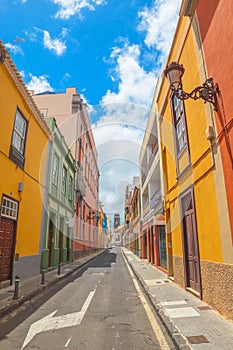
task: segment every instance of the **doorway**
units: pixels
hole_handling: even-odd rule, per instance
[[[163,225],[159,225],[158,228],[158,232],[159,254],[159,264],[162,268],[167,269],[167,257],[166,240],[166,235],[165,226]]]
[[[48,234],[48,252],[49,250],[48,257],[48,267],[51,267],[52,265],[52,260],[53,256],[52,255],[53,248],[54,236],[54,223],[55,215],[52,213],[50,213],[49,225]]]
[[[191,190],[181,197],[182,226],[183,236],[183,247],[185,271],[186,287],[192,289],[197,292],[201,295],[201,285],[200,266],[198,238],[195,213],[194,204],[193,191]]]
[[[0,217],[0,282],[11,280],[12,274],[12,264],[14,253],[14,249],[15,241],[14,237],[15,229],[15,224],[13,220],[11,220],[4,218]]]
[[[60,218],[60,222],[59,235],[59,262],[63,262],[63,237],[64,223],[64,219],[62,218]]]

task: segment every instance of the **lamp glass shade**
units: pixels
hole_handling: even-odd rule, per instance
[[[164,71],[164,73],[168,80],[171,88],[176,90],[180,88],[181,86],[181,78],[184,72],[184,70],[183,66],[175,62],[172,62]]]

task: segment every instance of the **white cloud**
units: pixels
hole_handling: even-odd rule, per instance
[[[118,89],[117,93],[108,90],[105,96],[103,97],[101,102],[106,105],[106,104],[121,103],[136,103],[140,105],[148,106],[151,102],[156,81],[154,73],[152,72],[147,73],[139,63],[140,54],[140,50],[138,45],[130,45],[126,42],[122,48],[118,47],[114,47],[110,56],[111,62],[116,64],[115,68],[112,75],[112,80],[119,82]]]
[[[37,34],[35,32],[31,32],[26,30],[25,33],[25,34],[30,41],[33,42],[37,42]],[[38,31],[38,28],[35,28],[36,31]]]
[[[64,38],[65,37],[68,35],[68,29],[63,27],[62,29],[61,36],[62,37]]]
[[[68,73],[65,73],[63,77],[63,81],[67,81],[71,78],[71,74],[67,72]]]
[[[119,123],[121,122],[107,123],[98,122],[98,123],[92,126],[99,158],[100,182],[100,199],[104,204],[104,210],[109,214],[116,212],[122,212],[124,205],[125,184],[132,183],[133,176],[137,176],[139,172],[139,154],[142,138],[144,133],[144,129],[130,125]]]
[[[43,43],[44,47],[50,51],[54,52],[57,56],[62,56],[65,52],[67,48],[64,38],[67,37],[68,33],[68,29],[63,27],[61,32],[56,39],[52,39],[50,33],[46,30],[37,27],[33,27],[33,31],[29,31],[29,30],[25,31],[25,34],[30,41],[33,42],[39,42],[42,40],[41,35],[42,33],[43,37]]]
[[[56,18],[69,19],[70,17],[74,15],[79,15],[77,16],[81,17],[81,12],[83,9],[87,9],[91,11],[94,11],[96,6],[103,5],[107,2],[104,0],[52,0],[54,4],[58,4],[60,8],[59,9],[55,15]]]
[[[146,6],[143,10],[138,13],[138,17],[139,17],[141,21],[138,27],[138,30],[146,32],[145,43],[149,48],[155,46],[161,53],[163,57],[168,54],[170,48],[178,18],[178,13],[181,4],[181,0],[155,0],[153,6],[150,8]]]
[[[92,127],[99,156],[100,182],[100,199],[104,204],[104,210],[109,213],[122,212],[124,204],[125,185],[132,182],[134,176],[139,176],[139,154],[143,138],[156,83],[156,70],[160,70],[160,65],[169,51],[174,31],[178,16],[178,9],[182,0],[157,0],[151,8],[145,7],[138,15],[141,22],[138,29],[146,33],[145,40],[146,48],[142,52],[139,45],[131,44],[125,39],[123,47],[117,46],[113,48],[109,59],[105,59],[106,64],[110,64],[114,67],[110,72],[111,79],[117,87],[116,91],[108,90],[101,100],[99,108],[95,108],[92,118],[99,121]],[[141,62],[145,62],[146,54],[149,58],[154,57],[155,62],[149,73],[143,67]]]
[[[7,49],[8,50],[12,53],[15,54],[19,54],[23,55],[23,52],[20,46],[11,44],[12,43],[6,43],[5,46]]]
[[[101,99],[100,111],[94,111],[98,114],[92,116],[98,120],[93,130],[99,156],[100,180],[100,199],[104,204],[104,210],[109,213],[118,212],[122,213],[124,202],[125,188],[126,184],[131,183],[134,176],[139,176],[139,154],[146,123],[148,116],[156,81],[155,74],[152,72],[147,73],[140,64],[140,59],[141,53],[138,45],[130,45],[126,41],[122,47],[113,47],[109,60],[104,60],[108,63],[115,64],[115,68],[111,72],[111,78],[118,86],[118,92],[108,90],[105,96]]]
[[[44,47],[53,52],[55,52],[56,55],[59,56],[63,55],[67,48],[64,42],[57,38],[53,39],[51,39],[50,34],[47,30],[45,30],[43,31],[44,35],[43,39]],[[63,31],[62,33],[64,33]]]
[[[29,74],[30,79],[28,83],[26,84],[28,89],[31,90],[33,90],[35,94],[48,91],[54,91],[47,79],[47,76],[45,75],[38,76],[34,76],[31,74]]]

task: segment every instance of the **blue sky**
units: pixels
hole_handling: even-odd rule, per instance
[[[1,39],[6,46],[15,64],[29,89],[33,89],[36,93],[46,91],[63,92],[68,87],[75,86],[89,106],[91,120],[98,151],[101,177],[100,184],[100,196],[107,212],[116,212],[122,210],[122,198],[125,184],[130,182],[133,176],[139,174],[138,156],[148,114],[152,99],[157,77],[169,51],[178,17],[181,0],[129,0],[123,1],[113,0],[1,0],[0,4],[1,22]],[[134,146],[131,156],[125,153],[129,143]]]

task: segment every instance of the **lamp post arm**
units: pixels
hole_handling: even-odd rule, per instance
[[[186,92],[179,88],[178,89],[172,88],[177,98],[181,100],[185,100],[189,98],[196,100],[202,98],[204,101],[204,103],[209,102],[213,105],[215,110],[217,111],[217,101],[216,94],[219,90],[217,85],[216,87],[212,78],[208,78],[203,84],[204,85],[199,86],[194,89],[189,93]]]

